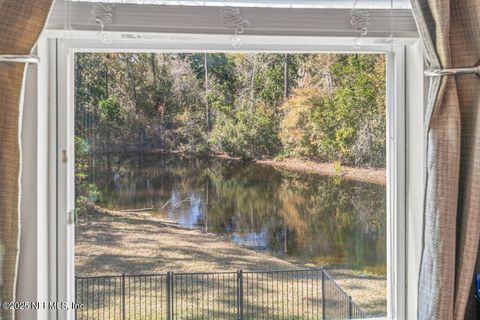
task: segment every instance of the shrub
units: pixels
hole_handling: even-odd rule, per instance
[[[376,166],[384,166],[385,152],[385,142],[384,138],[385,132],[385,82],[384,67],[384,56],[361,55],[357,57],[350,55],[343,55],[332,66],[332,71],[335,81],[335,89],[331,97],[324,98],[322,106],[312,110],[311,119],[316,150],[315,154],[325,161],[339,161],[346,164],[358,164]]]
[[[76,216],[80,215],[86,212],[87,208],[87,202],[95,202],[100,200],[101,194],[96,185],[88,182],[89,176],[88,155],[89,147],[87,141],[75,135],[74,141],[75,145],[75,195],[76,193],[75,212]]]
[[[274,156],[279,150],[280,146],[280,142],[276,133],[275,125],[270,118],[260,113],[256,113],[245,111],[240,111],[235,113],[234,117],[221,116],[217,121],[210,136],[210,140],[215,151],[226,152],[230,155],[237,156],[247,159],[256,158],[266,156]]]
[[[121,114],[120,105],[118,101],[115,97],[109,97],[106,99],[100,100],[99,105],[100,115],[102,120],[107,122],[111,124],[117,124],[120,122]]]
[[[75,215],[77,216],[82,214],[86,212],[86,206],[88,190],[88,166],[87,162],[86,157],[88,153],[88,145],[86,141],[75,135],[74,141],[75,147],[75,195],[76,193],[75,202]]]
[[[286,154],[290,156],[315,156],[314,139],[313,127],[311,121],[311,115],[314,110],[321,107],[322,101],[321,90],[314,88],[302,88],[294,91],[290,99],[286,100],[283,104],[280,109],[283,113],[283,117],[280,123],[280,130],[279,135]]]

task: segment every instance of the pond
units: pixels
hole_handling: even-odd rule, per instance
[[[151,208],[154,215],[176,222],[184,226],[222,235],[237,243],[283,256],[300,263],[318,266],[335,266],[381,274],[386,273],[386,195],[385,186],[312,174],[306,174],[240,161],[179,155],[109,154],[92,158],[90,178],[98,190],[97,204],[110,209],[128,209]]]

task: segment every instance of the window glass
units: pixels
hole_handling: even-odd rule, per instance
[[[169,310],[178,317],[236,319],[241,306],[246,318],[314,319],[324,311],[327,317],[386,316],[387,266],[386,213],[386,58],[385,54],[221,53],[78,52],[74,55],[75,77],[76,289],[78,302],[92,303],[78,317],[85,318],[98,313],[118,315],[121,296],[115,293],[124,292],[129,309],[154,318]]]

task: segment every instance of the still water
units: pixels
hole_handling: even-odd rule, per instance
[[[386,259],[386,195],[385,186],[317,175],[310,175],[243,162],[175,155],[151,155],[124,154],[95,157],[90,177],[99,190],[97,201],[99,205],[113,209],[153,208],[153,214],[186,226],[222,235],[236,242],[258,250],[263,250],[289,258],[301,263],[323,266],[334,266],[350,268],[377,273],[385,273]]]

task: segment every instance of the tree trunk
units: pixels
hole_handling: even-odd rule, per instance
[[[208,233],[208,210],[210,199],[210,180],[207,176],[206,183],[206,193],[205,197],[204,216],[204,227],[205,233]]]
[[[253,65],[251,81],[251,88],[250,107],[250,111],[252,112],[254,111],[255,99],[255,84],[256,66],[256,54],[254,54],[253,57]]]
[[[126,58],[125,60],[126,62],[127,76],[129,80],[132,90],[134,98],[135,111],[138,112],[138,105],[137,92],[136,87],[135,80],[132,74],[131,69],[129,56],[131,56],[132,55],[127,53],[125,56]]]
[[[205,86],[205,112],[206,124],[207,132],[211,132],[211,128],[210,109],[208,99],[209,88],[208,77],[208,60],[207,53],[205,53],[204,56],[204,60]]]
[[[104,70],[105,76],[105,98],[107,99],[109,96],[109,81],[108,77],[109,69],[108,70],[109,63],[109,59],[110,57],[108,53],[104,59]]]
[[[289,63],[289,55],[287,52],[284,56],[284,98],[286,101],[289,97],[289,79],[288,75]]]
[[[157,99],[157,79],[156,68],[155,57],[155,53],[151,53],[150,56],[152,72],[153,82],[154,92],[155,98],[155,102]]]
[[[138,105],[138,99],[135,80],[132,74],[131,70],[130,61],[130,57],[133,55],[128,53],[125,56],[126,65],[128,81],[129,81],[132,89],[134,101],[135,111],[138,115],[139,112]],[[134,131],[135,130],[137,134],[137,144],[141,141],[141,137],[140,128],[138,124],[138,123],[134,125],[135,127]]]

